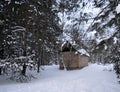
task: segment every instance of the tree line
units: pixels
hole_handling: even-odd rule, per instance
[[[52,7],[55,3],[54,0],[13,0],[9,1],[5,0],[1,0],[0,3],[0,50],[0,75],[3,74],[9,74],[8,71],[9,68],[12,69],[12,67],[16,67],[10,72],[14,72],[11,76],[15,75],[15,71],[17,74],[17,70],[19,73],[19,77],[20,75],[24,76],[26,75],[26,71],[27,67],[37,66],[37,72],[41,71],[40,70],[40,67],[41,65],[50,64],[54,62],[55,61],[56,63],[56,59],[57,55],[56,55],[58,47],[58,37],[62,31],[59,26],[58,23],[58,17],[57,17],[55,12],[52,8]]]

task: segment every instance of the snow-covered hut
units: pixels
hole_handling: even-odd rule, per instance
[[[65,68],[68,70],[79,69],[84,67],[88,65],[89,58],[89,54],[85,51],[87,50],[82,49],[78,50],[75,49],[70,42],[67,41],[63,43],[61,47],[61,49],[62,61],[60,62],[60,66],[59,67],[61,70]]]

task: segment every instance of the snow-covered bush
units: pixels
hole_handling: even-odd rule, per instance
[[[27,71],[29,71],[33,69],[35,67],[36,63],[37,62],[32,61],[30,56],[26,57],[21,56],[21,57],[12,58],[1,60],[0,59],[0,64],[1,74],[5,75],[9,77],[9,79],[14,80],[18,82],[27,82],[31,80],[32,78],[36,78],[31,74],[27,73]],[[24,74],[23,71],[24,67],[25,69]]]

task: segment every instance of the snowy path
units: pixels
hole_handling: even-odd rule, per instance
[[[110,66],[105,66],[94,64],[92,64],[80,70],[67,71],[63,70],[58,70],[58,66],[46,66],[44,71],[42,71],[38,78],[34,80],[29,83],[4,83],[3,85],[3,79],[2,81],[0,76],[0,92],[120,92],[120,86],[117,82],[116,76],[114,72],[112,71],[113,72],[107,71],[112,67]]]

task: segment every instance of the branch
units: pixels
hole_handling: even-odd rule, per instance
[[[88,31],[95,21],[104,10],[109,7],[110,4],[109,4],[100,11],[102,12],[99,12],[97,16],[96,16],[91,24],[88,28],[86,32],[88,32]]]

